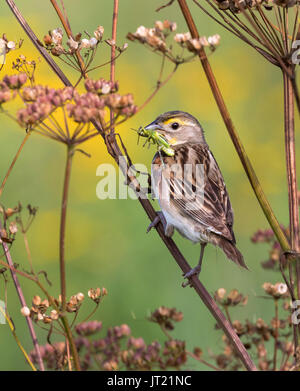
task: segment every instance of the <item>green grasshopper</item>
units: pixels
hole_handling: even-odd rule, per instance
[[[163,152],[168,156],[174,156],[175,152],[174,151],[170,146],[165,137],[158,132],[154,130],[148,130],[144,128],[141,126],[137,131],[139,137],[146,137],[147,139],[143,146],[144,146],[148,143],[149,147],[151,145],[149,144],[157,145],[158,150],[159,152]]]

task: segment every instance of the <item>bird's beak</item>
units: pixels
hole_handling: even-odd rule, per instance
[[[161,126],[154,122],[151,123],[145,127],[146,130],[150,130],[155,131],[164,132],[164,130]]]

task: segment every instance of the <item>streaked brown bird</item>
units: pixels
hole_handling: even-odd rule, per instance
[[[197,266],[185,275],[185,278],[200,274],[205,246],[209,243],[219,246],[223,250],[227,257],[239,265],[247,269],[242,255],[236,247],[236,242],[233,230],[233,212],[223,177],[217,163],[206,142],[202,128],[196,118],[189,114],[181,111],[170,111],[161,115],[144,129],[156,131],[167,140],[174,152],[174,156],[169,156],[162,151],[157,152],[153,158],[151,174],[152,189],[160,205],[162,212],[158,212],[157,218],[150,224],[148,231],[160,221],[164,224],[166,236],[172,236],[175,228],[181,235],[195,243],[201,243],[200,259]]]

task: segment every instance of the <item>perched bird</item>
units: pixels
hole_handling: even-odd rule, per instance
[[[152,190],[160,205],[162,212],[158,212],[157,218],[150,224],[148,231],[160,221],[164,224],[166,236],[172,236],[175,228],[181,235],[195,243],[200,243],[201,247],[199,263],[195,268],[185,274],[185,279],[200,273],[205,246],[209,243],[219,246],[223,250],[227,257],[239,265],[247,269],[242,255],[236,247],[236,242],[233,230],[233,212],[222,174],[213,155],[210,150],[205,140],[203,130],[196,118],[186,112],[178,111],[170,111],[161,115],[150,124],[144,128],[148,131],[156,131],[166,139],[174,152],[173,156],[169,156],[162,151],[158,151],[155,155],[152,162],[151,177]]]

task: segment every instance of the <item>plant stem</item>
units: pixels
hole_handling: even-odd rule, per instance
[[[1,306],[0,307],[0,311],[7,321],[12,333],[15,340],[17,344],[24,356],[26,360],[34,372],[38,370],[36,368],[30,359],[26,351],[22,345],[15,331],[15,328],[10,318],[5,312]]]
[[[65,260],[65,241],[66,219],[69,187],[70,181],[71,171],[72,165],[73,151],[71,147],[67,147],[67,154],[65,172],[63,190],[62,202],[61,209],[60,232],[59,252],[60,270],[61,291],[62,301],[62,311],[65,312],[66,308],[66,283]]]
[[[9,176],[20,154],[23,148],[31,133],[32,132],[28,131],[25,136],[14,158],[3,180],[0,189],[0,198],[2,194],[6,183]]]
[[[50,0],[61,22],[62,23],[68,37],[68,38],[72,38],[74,39],[70,26],[68,22],[65,18],[56,1],[57,0]],[[75,53],[83,78],[87,78],[86,68],[82,57],[79,51],[78,49]]]
[[[299,252],[300,248],[299,237],[299,210],[297,188],[296,163],[295,146],[294,112],[294,99],[292,81],[284,70],[283,73],[284,95],[284,118],[285,140],[286,167],[287,173],[289,207],[289,224],[291,248],[292,253],[293,253],[298,254],[295,258],[292,254],[288,257],[289,267],[290,285],[294,295],[294,274],[293,261],[295,264],[296,273],[297,279],[297,297],[300,298],[300,267]],[[295,353],[298,346],[299,332],[298,326],[293,324],[293,336]]]
[[[69,189],[71,173],[73,154],[74,156],[73,146],[67,146],[67,151],[65,171],[63,188],[63,192],[61,210],[60,233],[59,251],[60,273],[61,297],[62,304],[61,309],[61,318],[66,332],[67,338],[69,342],[73,357],[76,370],[81,371],[80,363],[78,354],[73,337],[66,314],[66,282],[65,259],[65,243],[66,221]]]
[[[199,58],[213,94],[222,117],[232,141],[241,161],[248,178],[260,205],[270,225],[274,232],[281,247],[284,252],[288,252],[290,249],[289,243],[283,231],[280,226],[274,213],[265,195],[258,179],[241,141],[236,131],[220,90],[203,47],[199,51]],[[191,34],[193,38],[199,38],[199,34],[189,9],[185,0],[178,0],[179,5],[189,28]]]
[[[278,320],[279,322],[278,313],[278,300],[276,299],[274,300],[275,308],[275,330],[274,343],[274,347],[273,364],[273,370],[276,371],[277,360],[278,340]]]
[[[114,0],[113,16],[112,27],[112,39],[114,43],[111,47],[111,52],[110,73],[110,80],[113,84],[115,81],[115,58],[116,48],[117,28],[118,16],[119,4],[119,0]],[[110,125],[114,124],[114,115],[113,110],[110,110]],[[111,133],[114,133],[115,128],[112,126],[110,130]]]
[[[300,248],[299,227],[299,207],[298,203],[296,165],[295,140],[294,111],[294,99],[292,83],[286,72],[283,71],[284,93],[284,118],[285,140],[286,165],[288,186],[289,208],[290,234],[291,250],[297,254],[299,254]],[[299,255],[296,258],[297,284],[298,299],[300,297],[300,264]]]
[[[39,344],[37,338],[31,318],[27,316],[26,320],[31,338],[37,355],[38,363],[39,367],[41,371],[44,371],[44,366],[43,361],[41,355]],[[26,307],[26,301],[18,278],[16,272],[11,269],[10,269],[13,281],[22,307]],[[3,239],[2,241],[2,245],[7,263],[10,267],[14,267],[14,265],[8,246]],[[2,225],[0,221],[0,239],[2,239],[1,231],[2,229]]]

